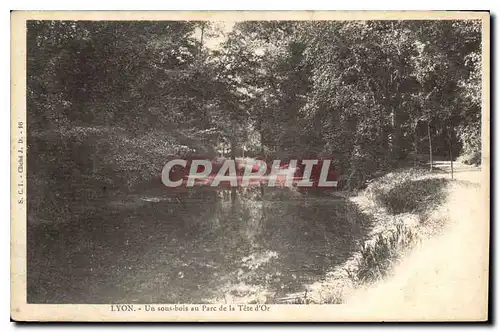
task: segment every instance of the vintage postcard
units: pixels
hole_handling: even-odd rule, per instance
[[[136,12],[14,11],[11,15],[11,212],[11,318],[16,321],[152,321],[273,322],[488,321],[490,146],[490,12],[445,11],[363,12]]]

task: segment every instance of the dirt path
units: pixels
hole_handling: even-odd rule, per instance
[[[434,214],[432,218],[447,218],[446,225],[440,236],[425,240],[398,265],[387,279],[367,289],[358,290],[346,301],[347,305],[364,317],[374,317],[385,320],[485,320],[487,315],[488,259],[489,231],[489,203],[483,191],[490,188],[481,188],[480,179],[484,186],[488,183],[485,172],[478,168],[456,163],[454,173],[456,181],[450,185],[447,202]],[[441,176],[449,177],[449,163],[437,166],[444,171]]]

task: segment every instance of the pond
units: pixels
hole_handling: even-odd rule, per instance
[[[287,294],[304,291],[306,285],[322,279],[326,273],[345,261],[357,248],[369,230],[370,222],[353,204],[326,191],[298,191],[292,188],[244,188],[224,190],[192,188],[188,191],[173,194],[167,190],[148,190],[109,201],[105,208],[92,211],[63,223],[30,224],[28,230],[28,264],[28,303],[230,303],[257,302],[276,303]]]

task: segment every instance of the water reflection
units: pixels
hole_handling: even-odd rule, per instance
[[[29,227],[28,238],[30,247],[38,249],[30,251],[28,258],[28,293],[30,302],[67,303],[191,303],[214,302],[272,302],[288,293],[301,291],[305,285],[321,279],[329,269],[345,261],[365,235],[370,223],[354,206],[345,200],[325,195],[316,195],[310,192],[302,193],[286,188],[241,188],[227,191],[209,190],[187,191],[173,195],[167,192],[146,192],[133,197],[141,204],[109,204],[106,210],[83,217],[77,222],[54,225],[47,224]]]

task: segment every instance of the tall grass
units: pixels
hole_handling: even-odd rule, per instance
[[[418,215],[420,220],[425,220],[438,205],[442,204],[445,199],[445,187],[448,183],[448,179],[423,177],[428,173],[423,170],[408,170],[389,174],[377,180],[367,188],[367,193],[377,206],[384,207],[388,214],[395,215],[405,213],[410,213]],[[397,225],[392,229],[378,235],[373,241],[367,242],[361,248],[357,271],[351,274],[354,281],[362,283],[376,281],[382,279],[399,259],[419,241],[418,228],[410,228],[402,223]]]
[[[403,224],[398,224],[395,229],[390,231],[385,234],[379,234],[372,243],[365,243],[361,249],[360,253],[360,257],[358,261],[358,267],[355,273],[350,275],[356,283],[370,283],[381,279],[387,275],[393,265],[410,249],[418,242],[418,237],[415,232]]]
[[[279,299],[281,303],[298,304],[319,303],[338,304],[342,303],[351,291],[362,285],[367,285],[381,280],[387,276],[398,262],[411,250],[416,246],[425,235],[424,228],[427,227],[424,223],[438,206],[443,203],[446,197],[445,190],[448,180],[434,177],[427,170],[419,169],[408,169],[390,173],[371,182],[366,189],[359,197],[367,198],[367,200],[354,200],[364,207],[364,218],[373,217],[380,227],[376,227],[378,233],[367,240],[362,244],[352,261],[339,268],[342,272],[326,283],[320,294],[305,292],[286,299]]]

